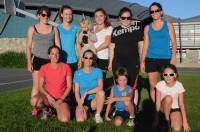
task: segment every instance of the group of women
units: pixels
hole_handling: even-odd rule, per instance
[[[163,97],[161,99],[157,99],[158,96],[154,93],[163,93],[156,86],[158,74],[162,72],[162,67],[168,64],[175,64],[176,56],[176,42],[174,29],[172,23],[166,21],[162,19],[163,14],[162,7],[159,3],[154,2],[150,5],[149,9],[153,22],[145,27],[144,32],[140,24],[132,21],[133,14],[129,8],[125,7],[120,10],[119,17],[120,25],[114,28],[112,28],[105,10],[101,8],[95,10],[94,15],[95,25],[93,28],[97,41],[93,43],[96,50],[96,56],[92,50],[86,50],[80,58],[81,44],[77,41],[78,37],[79,27],[73,24],[73,11],[71,7],[67,5],[61,7],[59,14],[61,23],[57,28],[50,25],[48,23],[51,14],[48,7],[44,6],[38,9],[37,14],[39,21],[39,23],[28,28],[26,53],[27,57],[27,67],[30,72],[32,72],[33,80],[33,87],[31,95],[32,115],[34,116],[38,114],[38,108],[43,108],[43,114],[42,119],[46,119],[52,112],[52,106],[56,111],[58,120],[62,122],[68,122],[70,119],[70,112],[68,104],[71,90],[74,95],[77,104],[75,113],[77,122],[82,122],[86,120],[88,115],[88,111],[92,112],[96,109],[95,118],[97,124],[103,122],[101,115],[105,100],[105,94],[103,84],[107,70],[112,70],[114,74],[117,72],[119,67],[125,67],[127,71],[128,86],[130,84],[130,94],[136,97],[132,103],[137,106],[137,80],[140,69],[148,73],[150,86],[150,96],[152,100],[156,105],[156,110],[165,113],[167,121],[169,118],[169,114],[172,119],[179,118],[179,123],[174,123],[173,119],[171,125],[175,130],[179,130],[183,126],[184,130],[189,131],[190,129],[188,124],[184,107],[183,100],[179,100],[179,104],[181,104],[180,110],[175,112],[179,114],[170,114],[168,109],[172,107],[168,104],[170,100]],[[77,63],[78,61],[82,63],[82,68],[77,69]],[[93,67],[93,61],[96,61],[98,67]],[[182,97],[183,90],[177,95]],[[172,44],[172,52],[170,48],[170,40]],[[160,100],[160,105],[155,101]],[[156,92],[155,87],[158,92]]]

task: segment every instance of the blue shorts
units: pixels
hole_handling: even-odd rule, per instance
[[[118,117],[118,116],[122,118],[124,120],[128,119],[130,115],[127,111],[123,110],[125,111],[120,111],[116,110],[115,113],[114,118]]]

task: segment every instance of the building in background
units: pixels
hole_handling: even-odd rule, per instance
[[[144,26],[152,21],[148,12],[148,8],[143,6],[136,3],[130,3],[118,0],[22,0],[14,0],[18,5],[21,1],[25,6],[25,11],[35,14],[38,7],[42,5],[45,5],[51,8],[52,12],[52,15],[50,19],[58,23],[59,23],[58,12],[60,7],[66,4],[71,6],[74,10],[74,23],[77,24],[81,18],[81,15],[84,13],[92,22],[95,9],[100,8],[105,9],[109,16],[113,26],[118,25],[118,14],[119,10],[123,7],[129,7],[133,11],[135,20]],[[200,16],[187,19],[183,20],[170,16],[165,16],[166,19],[172,21],[174,24],[177,40],[177,46],[178,50],[177,51],[178,59],[182,63],[186,62],[189,63],[200,63]],[[34,24],[38,21],[26,16],[11,16],[4,13],[4,0],[0,0],[0,53],[4,52],[8,50],[24,51],[26,34],[28,27]]]

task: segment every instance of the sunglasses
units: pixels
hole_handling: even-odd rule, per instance
[[[151,14],[157,13],[161,11],[160,9],[156,9],[158,10],[154,10],[150,11],[150,15]]]
[[[84,59],[94,60],[93,59],[93,57],[84,57]]]
[[[165,77],[169,76],[167,77],[171,77],[175,76],[175,73],[163,73],[164,78]]]
[[[128,17],[121,17],[120,16],[121,20],[126,20],[124,19],[131,20],[132,18],[130,16]]]
[[[42,17],[48,17],[49,19],[50,15],[51,14],[41,14]]]

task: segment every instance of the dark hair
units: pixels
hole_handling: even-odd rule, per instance
[[[94,52],[91,50],[89,49],[84,52],[82,57],[84,57],[87,52],[88,54],[88,52],[92,54],[93,58],[95,56]]]
[[[68,9],[72,11],[72,15],[73,14],[73,10],[72,7],[71,7],[68,5],[64,5],[60,8],[59,13],[59,18],[62,23],[63,21],[63,17],[62,19],[61,15],[65,9]]]
[[[94,14],[96,14],[98,12],[102,12],[104,14],[105,18],[104,24],[106,28],[107,27],[111,26],[111,24],[109,20],[109,18],[106,12],[103,8],[99,8],[95,10]]]
[[[133,15],[131,9],[127,7],[123,7],[120,11],[118,15],[120,18],[122,14],[126,12],[129,12],[131,17],[133,17]]]
[[[168,65],[163,66],[161,73],[161,77],[163,81],[163,77],[162,74],[164,73],[165,69],[169,68],[173,70],[176,75],[176,78],[178,78],[178,71],[175,65],[171,64],[166,64]]]
[[[54,45],[50,47],[49,46],[48,52],[49,56],[53,48],[54,50],[54,48],[57,49],[59,51],[59,55],[61,53],[60,48],[58,46]]]
[[[49,17],[50,15],[51,17],[51,12],[49,8],[46,6],[43,6],[39,7],[36,13],[36,15],[39,15],[43,13],[43,11],[45,11]]]
[[[128,80],[128,74],[127,69],[123,67],[119,67],[116,71],[114,77],[116,81],[119,77],[120,76],[125,76]],[[116,82],[117,84],[117,81]]]
[[[161,12],[163,10],[161,4],[156,2],[153,2],[149,7],[149,13],[151,10],[152,5],[153,6],[157,6],[160,10]]]

